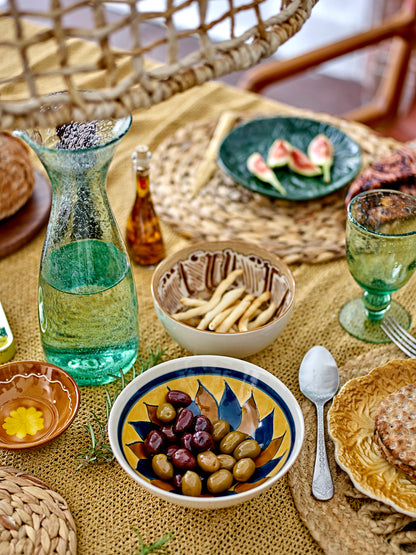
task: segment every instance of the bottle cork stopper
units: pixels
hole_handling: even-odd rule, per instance
[[[136,170],[145,169],[149,169],[150,164],[151,154],[149,149],[147,145],[138,145],[132,155],[133,164]]]

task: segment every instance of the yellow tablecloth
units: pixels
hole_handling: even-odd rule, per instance
[[[174,530],[175,538],[168,546],[171,553],[208,554],[318,553],[322,552],[301,520],[295,506],[285,477],[274,487],[260,497],[235,508],[207,512],[180,508],[151,496],[128,477],[116,462],[78,470],[75,458],[81,449],[89,446],[89,437],[83,425],[91,420],[91,410],[104,415],[104,387],[81,388],[81,406],[75,421],[64,434],[48,446],[32,452],[20,453],[0,452],[0,465],[11,465],[34,475],[46,482],[66,499],[76,522],[79,554],[131,554],[138,542],[132,527],[140,531],[146,543],[151,543],[170,530]],[[304,264],[292,267],[297,286],[297,298],[292,318],[284,332],[270,348],[248,359],[279,377],[301,401],[297,376],[300,362],[307,350],[315,344],[321,344],[330,349],[340,367],[357,354],[379,349],[376,345],[360,342],[343,331],[338,322],[338,311],[345,302],[361,292],[349,274],[345,259],[324,264],[310,265]],[[226,108],[252,113],[278,110],[278,105],[261,97],[215,83],[211,83],[190,91],[134,116],[132,128],[122,142],[111,165],[108,180],[109,199],[122,233],[135,191],[130,168],[130,154],[137,143],[147,143],[153,151],[162,140],[179,127],[193,121],[216,118]],[[43,359],[37,320],[37,284],[39,263],[44,237],[43,231],[24,248],[0,261],[0,298],[15,336],[17,348],[15,360]],[[150,293],[151,270],[134,266],[134,274],[139,300],[141,343],[141,356],[147,356],[148,348],[163,347],[168,359],[190,355],[166,335],[155,314]],[[412,313],[416,312],[416,275],[408,285],[395,295]],[[162,223],[167,250],[171,252],[186,244],[186,240],[178,236]],[[88,56],[94,46],[76,41],[74,48],[78,56]],[[49,54],[41,49],[35,52],[40,67],[47,67]],[[13,60],[0,58],[0,76],[6,73]],[[58,83],[49,82],[44,85],[50,91],[58,89]],[[80,80],[80,86],[88,87],[95,84]],[[7,29],[0,29],[0,33],[8,33]]]

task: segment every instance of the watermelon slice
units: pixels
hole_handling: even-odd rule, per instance
[[[331,168],[333,164],[334,155],[333,152],[333,145],[329,138],[323,134],[319,134],[311,141],[308,147],[308,155],[311,161],[315,164],[322,167],[323,173],[323,179],[325,183],[331,183]]]
[[[250,172],[256,177],[262,181],[267,183],[271,185],[283,195],[287,194],[285,189],[278,179],[273,170],[268,167],[263,157],[257,152],[255,152],[249,156],[247,160],[247,167]]]
[[[268,153],[267,161],[267,165],[272,168],[278,167],[282,167],[288,164],[292,148],[291,144],[287,141],[283,139],[276,139],[271,146]]]
[[[313,177],[322,174],[322,171],[320,167],[316,165],[309,159],[307,155],[300,150],[292,146],[292,150],[290,154],[290,158],[288,162],[288,166],[295,172],[299,174],[304,176]]]

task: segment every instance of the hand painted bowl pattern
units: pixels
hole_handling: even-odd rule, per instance
[[[79,389],[72,377],[58,367],[45,362],[33,361],[16,361],[0,366],[0,448],[13,449],[29,449],[42,446],[51,441],[66,430],[73,420],[79,407],[80,398]],[[9,435],[4,426],[6,418],[10,418],[10,414],[21,407],[38,411],[43,419],[43,426],[33,435],[28,434],[21,438],[16,435]]]
[[[169,271],[164,274],[158,285],[159,296],[163,299],[164,307],[168,312],[173,313],[184,307],[180,302],[181,298],[211,291],[232,271],[236,268],[241,268],[243,272],[242,276],[238,277],[235,282],[236,286],[245,285],[247,290],[257,297],[265,291],[271,291],[271,300],[278,306],[275,317],[286,311],[291,302],[290,285],[288,278],[278,268],[254,253],[250,255],[237,252],[231,248],[226,249],[209,252],[204,249],[193,252],[187,259],[181,260],[174,264]]]
[[[129,464],[141,477],[155,486],[168,491],[175,491],[172,485],[157,478],[152,470],[151,461],[145,454],[143,448],[143,441],[150,431],[158,427],[156,415],[157,406],[163,401],[167,392],[172,389],[178,389],[190,394],[193,401],[189,407],[195,415],[204,414],[212,421],[223,419],[229,422],[232,430],[239,430],[246,433],[260,444],[262,451],[256,461],[256,472],[247,483],[238,483],[222,495],[234,495],[257,487],[268,479],[282,471],[294,447],[295,427],[291,413],[285,402],[273,389],[248,375],[243,380],[242,375],[230,369],[222,368],[214,374],[210,374],[210,368],[194,367],[178,371],[172,379],[167,376],[153,381],[132,396],[123,411],[119,424],[120,441],[125,459]]]
[[[153,274],[151,287],[155,310],[160,321],[172,338],[185,348],[195,354],[208,355],[221,355],[242,358],[260,351],[270,345],[284,329],[290,317],[295,301],[296,288],[294,278],[288,266],[275,255],[256,245],[239,241],[202,242],[188,247],[175,253],[160,263]],[[194,328],[186,322],[176,320],[172,315],[184,309],[180,301],[184,297],[192,297],[209,298],[220,282],[237,267],[244,272],[235,280],[233,287],[245,286],[247,293],[257,296],[268,290],[271,294],[270,301],[277,306],[276,312],[270,321],[257,329],[232,333],[221,333]]]

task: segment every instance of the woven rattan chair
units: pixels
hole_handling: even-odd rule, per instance
[[[48,126],[69,120],[98,119],[123,116],[137,109],[146,108],[192,87],[235,71],[249,68],[268,57],[301,28],[318,0],[282,0],[274,4],[276,12],[272,17],[263,16],[264,0],[228,0],[215,12],[215,2],[207,0],[166,0],[163,11],[140,12],[141,2],[136,0],[115,0],[123,15],[116,21],[110,23],[106,18],[106,0],[78,0],[71,3],[64,0],[50,0],[47,10],[43,11],[35,1],[31,10],[21,10],[19,0],[8,0],[7,9],[0,13],[0,22],[6,19],[9,35],[0,37],[0,54],[10,61],[10,74],[0,76],[2,91],[0,102],[0,125],[5,128],[18,127]],[[70,58],[73,41],[80,38],[94,41],[99,47],[97,58],[76,63]],[[180,30],[175,26],[175,16],[193,7],[199,23],[192,29]],[[63,107],[47,110],[43,107],[53,106],[54,100],[45,93],[57,92],[45,89],[45,83],[54,79],[62,82],[64,94],[59,96]],[[78,28],[68,24],[68,18],[77,10],[86,10],[94,28]],[[99,73],[103,85],[88,91],[79,91],[76,84],[78,75],[95,77]],[[161,24],[165,35],[144,43],[141,26],[149,23]],[[127,51],[112,48],[112,35],[121,32],[131,36],[131,47]],[[47,70],[38,68],[35,53],[37,48],[47,44],[50,61]],[[192,53],[180,58],[180,42],[190,36],[196,37],[198,46]],[[156,66],[147,63],[154,49],[162,46],[166,52],[166,61]],[[216,27],[225,24],[229,31],[226,40],[216,41],[211,38]],[[48,26],[41,29],[26,24],[24,19],[29,16],[45,21]],[[237,22],[244,13],[248,25],[237,33]]]
[[[246,72],[239,84],[244,89],[256,92],[262,92],[268,87],[282,80],[299,74],[329,61],[371,46],[380,44],[388,39],[392,39],[386,64],[384,74],[374,96],[371,101],[343,115],[347,119],[358,121],[374,127],[382,126],[391,123],[397,119],[405,85],[406,77],[410,68],[411,55],[415,45],[416,37],[416,0],[405,0],[400,10],[386,20],[370,29],[288,60],[267,62]]]

